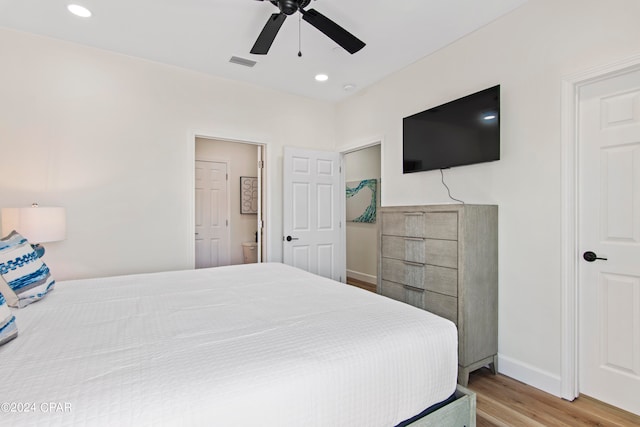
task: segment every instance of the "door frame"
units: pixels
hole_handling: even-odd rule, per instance
[[[262,147],[262,159],[263,163],[262,174],[262,186],[264,189],[261,194],[262,198],[262,212],[260,216],[262,224],[262,245],[265,249],[262,253],[262,258],[261,262],[271,262],[270,255],[273,251],[269,249],[271,230],[272,224],[270,212],[271,212],[271,205],[270,188],[271,180],[268,172],[269,156],[271,152],[268,142],[254,140],[236,135],[224,135],[218,131],[204,130],[188,131],[187,144],[187,166],[188,176],[186,180],[189,207],[186,236],[188,236],[187,240],[185,244],[191,249],[188,252],[188,264],[195,269],[195,237],[194,233],[195,227],[195,164],[196,138],[210,139],[228,142],[248,144]]]
[[[580,259],[577,255],[579,251],[579,245],[578,176],[579,169],[578,156],[579,136],[577,130],[578,123],[579,91],[583,86],[640,69],[640,53],[625,59],[594,67],[584,71],[567,76],[562,79],[561,114],[561,204],[561,286],[562,292],[561,359],[561,397],[568,400],[574,400],[579,394],[579,317],[579,276],[578,271]]]
[[[377,197],[380,197],[383,178],[384,164],[383,160],[384,136],[372,136],[374,137],[367,138],[359,142],[354,143],[338,149],[340,156],[340,164],[342,168],[341,181],[341,188],[346,189],[346,176],[345,161],[344,159],[345,155],[357,151],[379,145],[381,154],[380,169],[380,185],[377,190],[378,192]],[[341,216],[341,220],[344,225],[342,228],[340,243],[342,247],[343,257],[343,267],[342,275],[346,284],[347,274],[347,262],[346,257],[347,253],[346,224],[346,196],[343,205]],[[381,208],[383,206],[381,197],[379,199]],[[375,274],[378,282],[379,271]]]

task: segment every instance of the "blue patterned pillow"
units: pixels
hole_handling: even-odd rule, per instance
[[[55,282],[51,276],[48,268],[37,255],[27,240],[14,230],[6,237],[0,240],[0,275],[9,287],[3,286],[3,292],[9,293],[5,298],[11,306],[21,308],[44,297],[54,287]]]
[[[15,322],[15,318],[8,307],[4,298],[2,294],[0,294],[0,346],[8,342],[17,336],[18,332]]]

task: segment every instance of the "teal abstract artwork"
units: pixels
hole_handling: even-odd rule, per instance
[[[351,222],[368,223],[376,223],[376,203],[377,183],[377,179],[367,179],[362,181],[346,182],[346,219]]]

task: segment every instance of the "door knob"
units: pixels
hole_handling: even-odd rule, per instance
[[[598,257],[595,253],[591,251],[586,251],[588,252],[584,252],[583,257],[586,261],[590,262],[594,262],[596,260],[607,260],[607,258]]]
[[[286,241],[291,242],[289,241],[296,240],[300,240],[297,238],[295,238],[289,235],[290,236],[286,236]]]

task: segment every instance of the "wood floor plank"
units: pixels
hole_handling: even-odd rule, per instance
[[[528,411],[522,411],[521,408],[515,408],[491,398],[486,397],[483,393],[476,394],[478,412],[484,413],[487,418],[493,421],[494,425],[516,427],[522,426],[543,427],[547,424],[534,419],[532,413]],[[499,414],[499,418],[495,415]]]
[[[507,427],[526,426],[537,427],[541,426],[564,427],[594,426],[611,427],[640,427],[640,417],[603,403],[585,396],[581,396],[572,402],[567,401],[503,375],[494,375],[487,369],[481,369],[470,375],[468,388],[476,393],[477,401],[477,427]]]
[[[626,425],[640,426],[640,417],[589,397],[584,395],[580,395],[579,398],[570,403],[577,409],[584,413],[588,414],[594,418],[598,418],[617,426],[628,426]]]
[[[376,284],[367,282],[357,279],[351,277],[347,277],[346,283],[350,285],[354,286],[376,293]]]

